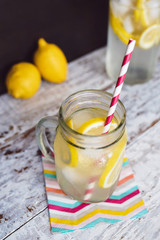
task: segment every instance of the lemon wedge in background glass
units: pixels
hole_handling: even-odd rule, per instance
[[[119,18],[114,16],[112,13],[112,11],[110,11],[110,23],[112,28],[114,32],[120,39],[123,43],[127,45],[128,44],[128,40],[131,38],[136,40],[136,45],[138,45],[139,35],[137,35],[130,33],[127,32],[124,27],[123,24]]]
[[[144,28],[145,27],[148,25],[147,22],[147,11],[144,5],[145,0],[137,0],[136,5],[136,9],[134,11],[134,17],[136,22],[138,23],[140,22]]]
[[[158,24],[154,24],[156,25],[153,25],[147,28],[142,34],[139,40],[139,46],[144,49],[148,49],[152,47],[154,45],[159,43],[160,41],[160,25]]]
[[[134,11],[134,17],[136,22],[138,23],[140,22],[144,28],[150,25],[157,24],[159,22],[160,14],[159,7],[160,9],[160,3],[156,0],[157,1],[149,0],[151,1],[143,0],[137,0],[136,5],[136,9]]]
[[[26,99],[32,97],[38,90],[40,86],[41,82],[41,77],[37,67],[30,63],[25,62],[21,62],[12,66],[12,67],[8,73],[6,79],[6,84],[8,91],[9,94],[16,98]]]

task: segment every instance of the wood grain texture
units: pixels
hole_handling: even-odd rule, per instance
[[[31,99],[22,101],[14,99],[6,94],[0,97],[0,182],[0,238],[6,239],[78,239],[160,239],[160,227],[156,223],[160,218],[160,204],[158,188],[160,171],[159,164],[160,144],[160,93],[160,61],[158,64],[153,79],[146,84],[130,86],[124,85],[123,90],[120,97],[124,104],[127,110],[128,148],[127,153],[135,173],[136,179],[148,208],[149,212],[144,218],[120,223],[112,225],[104,224],[100,224],[93,229],[81,230],[68,234],[51,234],[49,228],[49,222],[41,160],[40,155],[35,140],[35,125],[42,116],[57,114],[61,102],[70,94],[79,90],[92,88],[106,90],[112,93],[114,83],[107,78],[104,65],[105,53],[104,47],[69,64],[68,80],[61,85],[57,85],[44,82],[36,96]],[[151,233],[149,232],[151,224],[153,224]]]

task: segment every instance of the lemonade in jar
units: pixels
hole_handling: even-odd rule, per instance
[[[45,128],[56,128],[56,134],[54,142],[54,150],[56,170],[57,179],[60,186],[63,191],[72,198],[84,202],[97,202],[104,201],[110,197],[117,185],[122,165],[127,140],[126,125],[126,112],[122,102],[118,100],[117,105],[111,125],[110,130],[107,134],[103,134],[105,120],[110,106],[112,95],[106,92],[95,90],[84,90],[76,93],[68,97],[61,105],[59,112],[58,122],[56,123],[52,117],[47,117],[41,120],[37,126],[37,138],[39,146],[43,153],[49,160],[53,161],[48,152],[52,150],[52,146],[48,145],[44,132]]]
[[[131,38],[136,40],[136,46],[134,52],[132,56],[132,60],[126,77],[125,82],[129,84],[142,83],[148,81],[152,77],[155,67],[157,60],[160,47],[160,0],[110,0],[109,11],[109,17],[108,40],[107,52],[106,59],[106,69],[109,76],[116,81],[119,73],[119,67],[121,64],[121,60],[125,50],[127,44],[129,39]]]

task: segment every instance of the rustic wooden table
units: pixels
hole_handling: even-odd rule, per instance
[[[3,239],[29,240],[40,239],[46,240],[50,239],[61,240],[79,239],[105,240],[109,239],[119,240],[160,239],[160,170],[160,60],[157,66],[154,77],[149,82],[142,85],[136,85],[132,86],[124,85],[123,90],[120,97],[124,104],[127,110],[127,117],[128,139],[127,154],[134,172],[136,181],[142,193],[143,198],[149,211],[143,218],[118,223],[111,225],[104,223],[99,224],[93,228],[75,231],[71,233],[61,234],[51,234],[50,230],[48,213],[41,158],[35,140],[35,126],[39,119],[47,115],[56,115],[61,101],[74,91],[91,88],[105,90],[112,92],[114,84],[106,75],[104,62],[105,56],[105,47],[68,64],[69,66],[69,72],[67,81],[62,84],[58,85],[43,82],[41,88],[34,98],[27,100],[17,100],[6,94],[0,97],[0,199],[0,237]]]

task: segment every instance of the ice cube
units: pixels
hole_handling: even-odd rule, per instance
[[[157,22],[158,23],[159,23],[160,15],[160,8],[153,8],[149,10],[148,9],[149,15],[149,17],[150,21],[149,19],[150,25],[152,22],[152,24]]]
[[[122,0],[118,1],[119,0],[115,1],[111,1],[111,8],[113,13],[115,17],[123,18],[126,14],[128,12],[129,12],[131,7],[134,6],[134,0]]]
[[[67,166],[63,168],[62,169],[62,173],[67,180],[72,184],[83,184],[81,183],[85,184],[86,180],[83,175],[79,172],[78,171],[77,169],[72,167]]]
[[[125,29],[128,33],[132,33],[134,30],[134,25],[132,16],[129,15],[125,17],[124,16],[123,25]]]
[[[117,4],[119,3],[116,2],[111,2],[111,8],[114,16],[120,18],[124,16],[127,11],[127,10],[126,6],[121,5],[123,6]]]
[[[78,164],[78,168],[81,173],[82,171],[84,175],[89,176],[97,176],[101,174],[104,169],[105,166],[110,157],[109,158],[110,151],[109,153],[108,149],[84,149],[86,150],[81,150],[81,154],[79,154]]]
[[[146,1],[145,5],[146,7],[151,9],[154,8],[159,8],[160,6],[160,2],[157,0],[149,0],[151,1]]]
[[[159,23],[160,15],[160,2],[156,0],[149,0],[151,1],[147,1],[145,5],[145,17],[148,25]]]
[[[120,4],[126,5],[127,6],[131,6],[129,7],[134,6],[135,0],[120,0]]]

